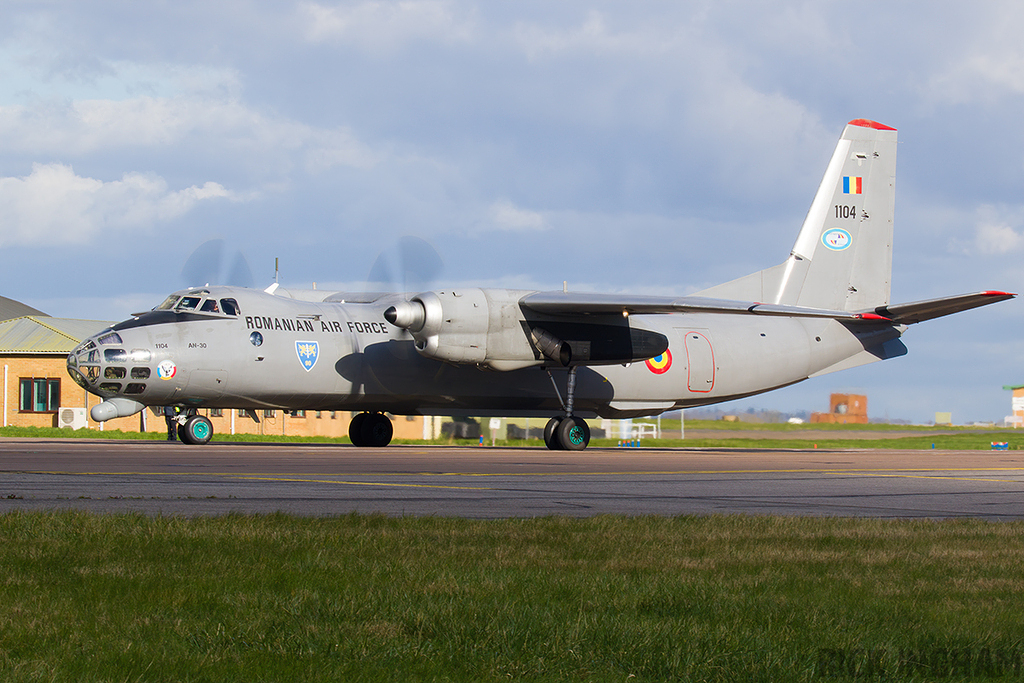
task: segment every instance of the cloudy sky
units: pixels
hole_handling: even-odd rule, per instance
[[[986,289],[1024,291],[1024,41],[1024,6],[1016,1],[920,3],[799,1],[491,2],[428,0],[326,2],[11,1],[0,5],[0,293],[58,316],[115,320],[151,307],[185,283],[181,269],[191,253],[208,239],[223,239],[225,264],[242,251],[259,286],[272,282],[276,256],[285,286],[352,287],[365,282],[374,259],[409,234],[433,243],[445,262],[441,283],[552,289],[647,293],[685,294],[785,260],[844,123],[868,117],[900,129],[893,300],[901,302]],[[1011,404],[1003,384],[1024,384],[1022,303],[1013,301],[912,327],[904,337],[911,354],[734,404],[789,410],[825,410],[830,391],[864,391],[872,416],[928,421],[936,411],[952,411],[955,422],[1003,418]]]

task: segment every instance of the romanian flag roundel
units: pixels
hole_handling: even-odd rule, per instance
[[[672,357],[670,352],[667,348],[663,354],[647,360],[646,364],[650,371],[656,374],[662,374],[668,371],[672,364]]]

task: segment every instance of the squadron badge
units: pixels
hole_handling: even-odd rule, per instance
[[[162,360],[157,367],[157,376],[162,380],[171,380],[176,374],[177,368],[174,362],[170,360]]]
[[[318,357],[318,342],[314,341],[295,341],[297,355],[300,362],[307,372],[311,370],[316,364]]]

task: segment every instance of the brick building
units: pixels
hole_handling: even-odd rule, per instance
[[[830,397],[830,408],[828,413],[812,413],[810,422],[815,423],[852,424],[868,424],[866,395],[840,394],[833,393]]]
[[[1024,385],[1004,385],[1003,389],[1012,391],[1011,406],[1011,414],[1005,418],[1005,424],[1017,428],[1024,426]]]

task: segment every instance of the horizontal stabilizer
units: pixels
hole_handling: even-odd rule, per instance
[[[888,318],[899,324],[912,324],[944,316],[1009,299],[1015,298],[1016,294],[998,291],[987,291],[977,293],[954,296],[904,304],[877,307],[871,311],[877,315]]]
[[[874,312],[861,313],[787,305],[740,301],[693,296],[673,297],[614,295],[589,293],[537,292],[524,297],[519,301],[523,307],[539,313],[554,315],[614,315],[692,313],[746,314],[791,317],[826,318],[854,322],[890,322],[885,316]]]

